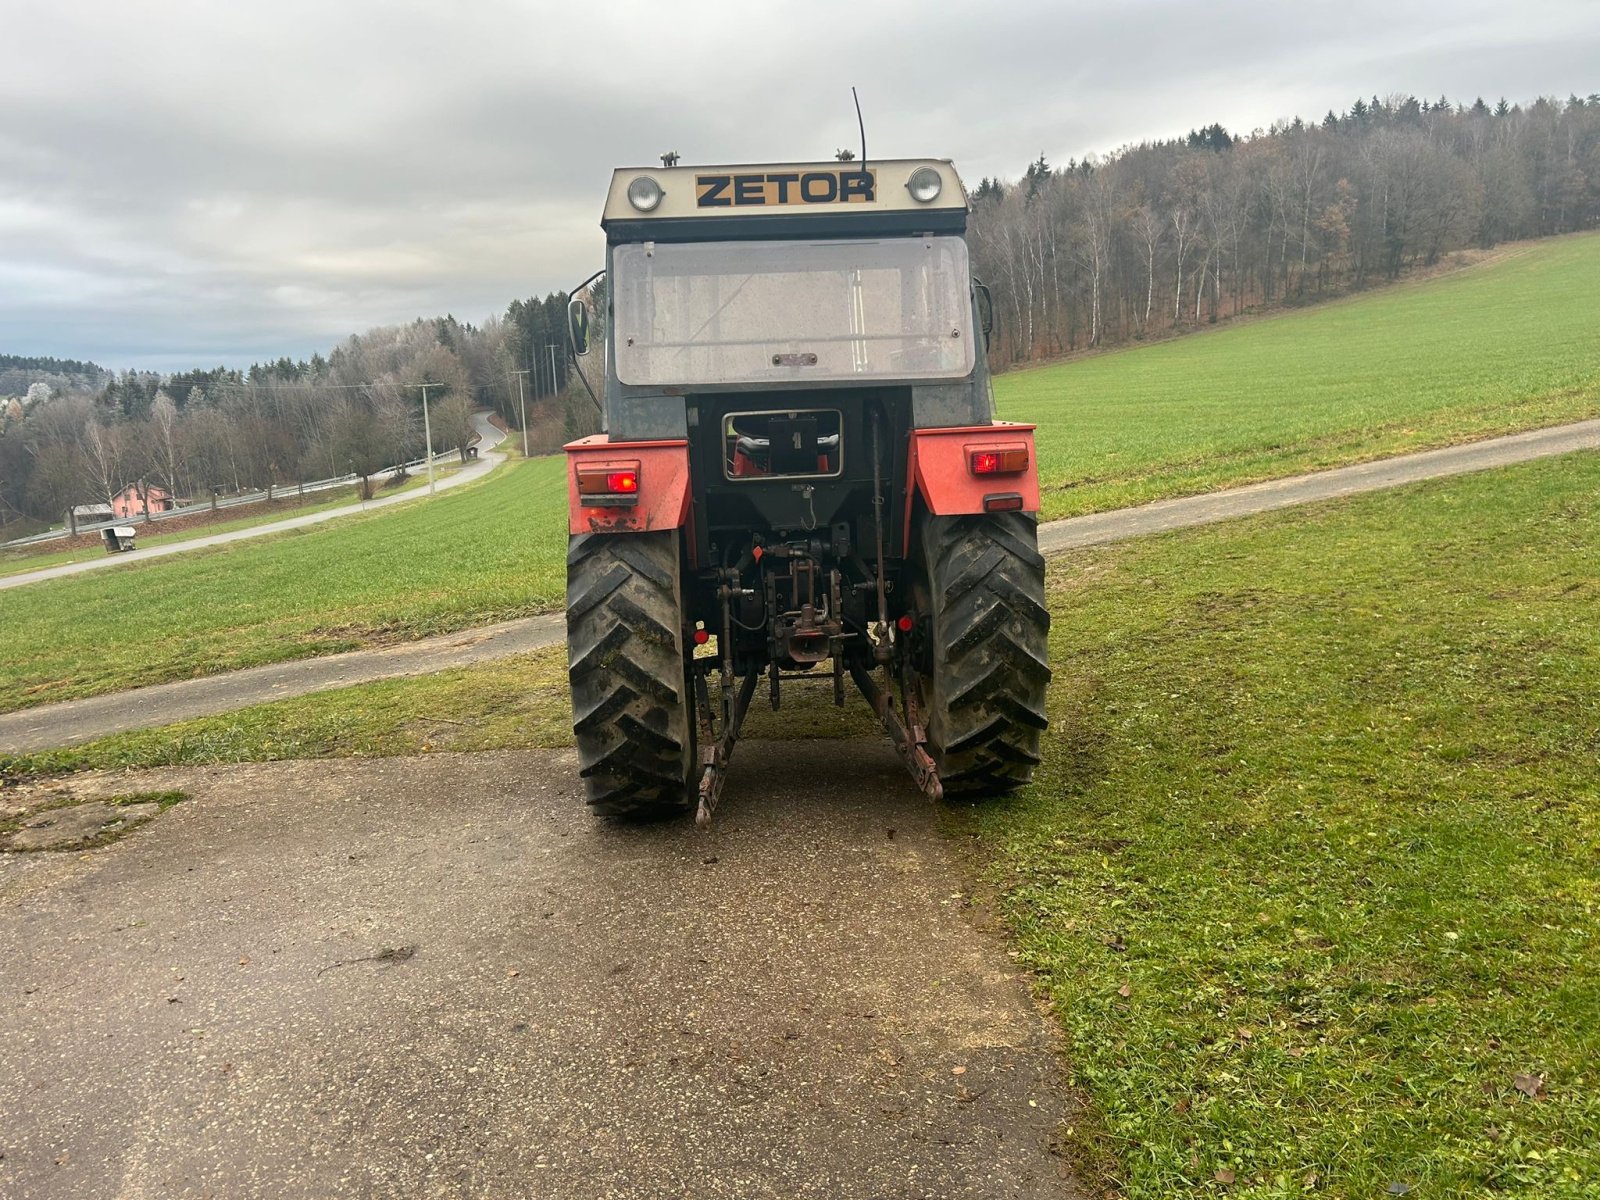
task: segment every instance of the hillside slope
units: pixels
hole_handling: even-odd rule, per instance
[[[1106,509],[1600,414],[1600,233],[1509,246],[1478,266],[1312,308],[1163,343],[1006,375],[995,380],[996,399],[1004,417],[1037,422],[1046,518]]]

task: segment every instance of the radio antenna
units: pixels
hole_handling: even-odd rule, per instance
[[[858,119],[858,128],[860,132],[862,150],[861,151],[861,169],[865,169],[867,165],[867,151],[866,138],[857,89],[852,85],[852,95]]]

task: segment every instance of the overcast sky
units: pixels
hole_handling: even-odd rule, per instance
[[[848,87],[861,90],[871,156],[951,156],[970,183],[987,174],[1014,177],[1042,151],[1053,164],[1217,121],[1238,132],[1397,91],[1469,99],[1600,92],[1600,4],[1593,0],[1299,2],[1244,0],[971,4],[845,2],[591,3],[229,0],[0,0],[0,352],[92,359],[106,366],[168,369],[308,355],[366,327],[448,312],[477,322],[518,297],[569,287],[598,267],[603,249],[597,223],[609,170],[677,149],[688,163],[825,158],[858,140]]]

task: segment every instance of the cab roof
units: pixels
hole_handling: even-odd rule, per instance
[[[832,231],[888,232],[963,231],[969,202],[954,165],[942,159],[899,159],[888,160],[623,168],[614,171],[601,223],[612,242],[717,238],[804,236]],[[938,177],[938,194],[920,202],[910,191],[911,179],[920,172],[919,180]],[[636,184],[651,192],[648,179],[660,193],[653,207],[643,208],[630,199],[629,188]]]

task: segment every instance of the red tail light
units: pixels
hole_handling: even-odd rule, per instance
[[[973,475],[997,475],[1018,474],[1027,470],[1029,465],[1029,454],[1027,446],[1023,444],[968,447],[969,469]]]
[[[640,465],[637,461],[627,462],[614,462],[576,466],[576,478],[580,499],[588,505],[599,507],[631,505],[637,503],[640,486]]]

